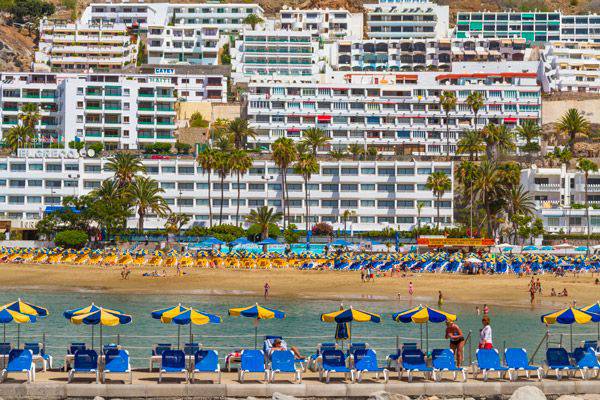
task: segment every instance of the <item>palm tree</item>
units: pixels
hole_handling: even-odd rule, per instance
[[[496,161],[498,153],[502,153],[515,149],[514,136],[505,125],[498,125],[490,123],[482,129],[481,134],[483,139],[486,144],[486,153],[488,161]]]
[[[439,99],[439,104],[441,108],[444,112],[446,117],[446,125],[447,147],[447,156],[450,157],[450,148],[449,113],[456,108],[457,100],[454,92],[445,91],[440,94]]]
[[[101,182],[100,186],[96,188],[90,193],[93,197],[105,200],[110,199],[116,199],[122,197],[123,194],[119,186],[117,181],[113,179],[106,179]]]
[[[131,201],[132,206],[137,208],[138,218],[138,229],[141,234],[144,229],[144,219],[148,212],[152,212],[161,217],[165,216],[170,209],[161,194],[165,191],[159,187],[157,181],[145,176],[135,176],[132,182],[126,187],[126,192]]]
[[[327,144],[331,139],[325,133],[322,129],[318,128],[307,128],[303,133],[303,141],[308,147],[312,149],[312,153],[316,158],[318,148],[323,146]]]
[[[131,183],[137,173],[142,173],[146,171],[146,169],[141,160],[137,155],[129,153],[118,153],[110,158],[105,166],[105,170],[114,172],[114,177],[121,188],[123,188]]]
[[[462,161],[457,170],[457,180],[462,186],[463,192],[467,192],[466,191],[468,187],[469,193],[469,205],[470,225],[470,237],[473,237],[473,226],[474,204],[474,183],[477,177],[477,166],[473,162],[469,161]]]
[[[339,161],[340,161],[347,157],[347,153],[345,152],[346,151],[333,149],[329,152],[329,156],[333,158],[334,160]]]
[[[441,199],[445,192],[452,188],[452,184],[450,178],[445,173],[437,171],[432,173],[428,178],[426,184],[426,188],[432,191],[433,195],[437,198],[437,202],[436,206],[437,212],[437,228],[439,231],[440,223],[440,207]]]
[[[236,226],[240,225],[239,224],[239,217],[240,201],[241,197],[240,192],[240,180],[241,176],[245,175],[253,165],[253,160],[247,152],[243,150],[234,150],[231,154],[231,162],[230,164],[232,172],[235,172],[237,179],[237,195],[236,218]]]
[[[469,154],[469,161],[477,160],[479,153],[485,150],[485,146],[482,138],[479,132],[474,130],[466,130],[460,139],[457,143],[457,154]]]
[[[171,212],[168,216],[165,225],[165,229],[169,232],[176,234],[179,234],[181,230],[191,219],[189,215],[181,213],[175,213]]]
[[[344,226],[344,236],[347,236],[347,221],[351,218],[356,216],[357,215],[356,211],[352,210],[344,210],[344,212],[342,214],[342,219]]]
[[[491,204],[500,193],[501,189],[499,183],[500,179],[497,167],[495,162],[488,160],[484,160],[479,166],[476,179],[474,183],[475,194],[477,199],[483,204],[486,213],[487,225],[487,235],[491,238],[493,234],[492,229],[492,219]]]
[[[259,226],[261,231],[261,240],[267,239],[269,234],[269,226],[273,224],[277,224],[282,218],[282,214],[278,212],[274,212],[273,208],[271,208],[264,206],[255,210],[251,210],[249,215],[245,217],[246,221],[251,224],[255,224]]]
[[[562,148],[555,146],[553,152],[546,154],[546,158],[550,160],[552,166],[554,160],[558,161],[561,165],[564,164],[568,166],[570,162],[573,157],[571,151],[566,147]]]
[[[350,143],[352,144],[348,145],[348,150],[349,152],[352,156],[353,160],[358,160],[364,153],[364,147],[361,145],[357,143]]]
[[[11,149],[15,152],[20,148],[24,148],[28,147],[35,137],[35,133],[29,126],[23,125],[18,125],[9,129],[4,136],[4,142],[7,147]]]
[[[588,194],[588,184],[589,172],[598,172],[598,165],[592,161],[586,158],[581,158],[578,160],[577,169],[584,173],[585,183],[584,191],[585,195],[586,218],[587,220],[587,246],[589,250],[589,244],[591,232],[590,225],[589,207]]]
[[[288,138],[279,138],[272,144],[272,154],[274,162],[279,168],[282,181],[282,195],[283,217],[283,228],[286,229],[286,222],[289,218],[290,214],[289,210],[287,184],[287,170],[298,157],[297,149],[292,139]]]
[[[255,31],[256,25],[261,24],[265,21],[262,18],[255,14],[249,14],[242,22],[243,24],[250,25],[253,31],[254,29]]]
[[[540,126],[536,122],[532,120],[526,120],[523,124],[519,125],[516,130],[516,134],[522,139],[526,142],[522,149],[529,154],[529,162],[531,165],[531,158],[532,154],[540,151],[540,147],[538,143],[534,142],[534,140],[540,137],[542,131]]]
[[[209,227],[212,227],[213,223],[212,205],[211,186],[211,173],[213,172],[215,164],[216,153],[215,149],[209,146],[207,146],[198,153],[197,162],[202,169],[203,173],[207,173],[208,189],[208,196],[209,218]]]
[[[576,136],[579,134],[588,135],[590,128],[590,122],[586,119],[584,115],[574,108],[570,108],[563,116],[557,124],[557,130],[562,133],[568,136],[568,146],[571,153],[574,153],[574,147]]]
[[[35,128],[41,117],[38,104],[34,103],[25,103],[21,108],[21,112],[19,115],[19,119],[22,121],[23,125],[28,126],[31,130],[35,131]]]
[[[508,220],[512,221],[514,238],[514,244],[516,244],[518,230],[518,226],[513,217],[516,215],[521,215],[525,216],[532,215],[534,211],[535,205],[533,196],[529,192],[524,189],[522,185],[512,186],[509,191],[507,198],[508,198],[507,207]]]
[[[301,175],[304,181],[305,203],[305,212],[306,210],[305,221],[306,221],[305,226],[306,231],[308,232],[310,228],[310,209],[309,198],[310,196],[308,184],[313,174],[318,174],[320,169],[319,164],[315,156],[306,153],[304,154],[300,154],[294,168],[295,173]]]
[[[219,151],[215,155],[215,160],[214,167],[215,171],[220,179],[220,193],[221,191],[220,200],[219,225],[222,225],[223,215],[224,191],[224,181],[226,177],[230,174],[231,170],[231,153],[227,152]]]
[[[465,101],[474,114],[474,130],[477,131],[477,118],[479,110],[484,107],[484,98],[482,92],[471,92],[467,97],[466,101]]]
[[[249,127],[247,119],[240,118],[236,118],[228,123],[227,129],[233,139],[235,149],[242,149],[246,146],[248,138],[256,138],[256,133],[253,129]]]

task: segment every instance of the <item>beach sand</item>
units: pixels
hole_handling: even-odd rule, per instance
[[[336,271],[300,271],[293,269],[265,270],[235,270],[186,268],[184,276],[176,276],[175,269],[167,269],[167,277],[143,277],[143,272],[153,272],[154,268],[134,267],[128,280],[121,279],[121,267],[108,267],[73,265],[0,264],[3,289],[51,291],[55,292],[78,291],[125,293],[207,294],[222,295],[262,295],[265,282],[270,284],[270,298],[305,298],[345,300],[359,299],[368,300],[380,300],[409,299],[408,286],[412,280],[414,287],[413,301],[437,305],[438,289],[443,292],[445,302],[531,307],[528,289],[529,277],[518,278],[513,275],[490,276],[486,275],[438,274],[414,274],[404,277],[398,275],[393,277],[387,276],[376,278],[374,282],[361,282],[360,272]],[[586,274],[575,277],[571,275],[560,278],[548,274],[540,276],[544,295],[537,295],[534,305],[553,308],[570,305],[575,299],[580,306],[600,300],[600,286],[594,284],[596,277]],[[570,297],[549,297],[552,288],[559,292],[567,288]]]

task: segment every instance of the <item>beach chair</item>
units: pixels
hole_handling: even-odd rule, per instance
[[[86,344],[81,342],[72,342],[69,347],[68,350],[68,354],[72,354],[73,355],[79,350],[86,350]]]
[[[9,373],[25,373],[27,377],[27,382],[31,382],[35,381],[35,365],[33,362],[33,355],[31,350],[23,349],[12,349],[9,353],[7,366],[0,373],[0,383],[4,382]]]
[[[76,374],[90,374],[95,376],[96,383],[100,382],[99,381],[98,360],[98,353],[94,350],[89,349],[87,350],[80,350],[76,351],[74,355],[73,368],[69,371],[68,376],[68,382],[70,383]]]
[[[389,369],[391,369],[392,363],[396,364],[396,367],[399,372],[400,366],[400,362],[402,355],[402,351],[405,349],[416,349],[418,348],[417,343],[411,342],[406,342],[408,343],[403,343],[402,348],[396,350],[396,353],[391,354],[386,357],[387,367]]]
[[[432,373],[434,381],[439,382],[442,380],[444,372],[451,372],[453,375],[453,380],[456,380],[458,373],[462,373],[463,382],[467,381],[467,374],[465,368],[456,365],[455,356],[454,352],[450,349],[434,349],[432,352]]]
[[[598,341],[594,340],[585,340],[582,347],[586,350],[591,349],[595,352],[597,353],[600,352],[600,349],[598,345]]]
[[[265,356],[263,350],[242,350],[241,357],[240,366],[238,370],[238,380],[243,383],[246,375],[250,373],[255,373],[264,374],[265,382],[268,382],[270,374],[268,369],[265,368]]]
[[[407,376],[408,382],[412,382],[413,374],[417,372],[423,373],[425,379],[429,379],[433,371],[432,367],[428,367],[426,362],[424,353],[419,349],[405,349],[402,354],[402,361],[401,359],[402,370],[398,370],[398,376],[400,380],[402,378],[403,370],[407,370]]]
[[[498,372],[498,379],[503,378],[508,369],[506,366],[501,365],[500,357],[497,349],[477,349],[476,353],[478,372],[476,369],[474,372],[474,376],[475,378],[480,370],[483,376],[484,381],[487,381],[490,372]]]
[[[527,350],[520,348],[506,348],[505,351],[505,361],[508,368],[508,374],[511,381],[517,380],[518,378],[519,371],[524,371],[527,379],[529,376],[529,371],[537,371],[538,380],[541,380],[543,372],[542,367],[530,365],[528,361]]]
[[[201,345],[198,343],[185,343],[184,346],[184,352],[186,356],[194,356],[198,350],[200,350]]]
[[[166,350],[162,352],[161,361],[161,366],[159,372],[159,383],[161,383],[163,374],[183,374],[187,383],[189,380],[189,373],[186,367],[186,358],[185,353],[181,350]]]
[[[221,374],[217,351],[213,350],[197,350],[194,356],[194,364],[191,373],[191,380],[194,384],[196,373],[217,373],[217,383],[221,384]]]
[[[316,352],[309,357],[308,362],[308,368],[314,371],[320,370],[321,356],[323,351],[328,350],[333,350],[337,349],[337,343],[324,342],[326,343],[320,343],[317,347]]]
[[[576,365],[580,370],[582,374],[583,379],[587,379],[587,371],[596,371],[595,378],[598,378],[600,371],[600,364],[597,359],[596,354],[592,349],[588,349],[587,351],[582,348],[577,348],[575,354],[575,359]]]
[[[283,373],[294,374],[296,382],[300,383],[302,379],[302,369],[296,368],[296,362],[295,357],[293,352],[289,350],[273,351],[271,355],[270,374],[270,382],[274,381],[276,373]]]
[[[343,373],[346,380],[349,374],[353,383],[355,378],[354,374],[354,370],[347,367],[346,364],[346,356],[341,350],[333,349],[327,349],[322,351],[321,358],[321,367],[319,370],[319,379],[322,380],[325,374],[326,383],[329,383],[331,373]]]
[[[568,352],[563,348],[548,348],[546,352],[546,361],[548,370],[554,370],[557,380],[560,380],[564,371],[568,377],[573,371],[579,370],[579,368],[572,365],[570,361]],[[583,379],[583,370],[580,370]]]
[[[131,369],[129,353],[127,350],[121,350],[115,348],[105,351],[105,358],[104,367],[102,371],[102,382],[105,383],[107,374],[129,374],[129,383],[132,384],[132,369]]]
[[[377,358],[375,350],[366,348],[361,349],[356,349],[353,354],[354,369],[356,372],[356,377],[358,382],[361,382],[364,373],[375,373],[376,379],[379,379],[380,372],[383,375],[385,383],[387,383],[389,378],[389,372],[387,369],[378,367]]]
[[[268,359],[269,357],[271,348],[272,348],[274,341],[278,339],[282,341],[282,345],[283,343],[285,346],[285,341],[284,341],[282,336],[272,335],[267,335],[264,337],[263,346],[263,351]]]
[[[44,346],[40,343],[35,343],[27,342],[24,344],[24,348],[32,351],[34,363],[40,361],[42,364],[42,369],[45,373],[48,367],[52,369],[53,357],[45,353]]]
[[[162,353],[166,350],[171,350],[172,345],[169,343],[158,343],[153,347],[150,359],[149,368],[149,372],[152,372],[154,365],[154,364],[159,363],[162,361]]]
[[[0,356],[8,356],[11,350],[12,350],[12,346],[11,343],[2,342],[4,343],[0,343]]]

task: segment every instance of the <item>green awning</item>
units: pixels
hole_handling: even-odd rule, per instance
[[[477,30],[481,31],[482,29],[482,22],[471,22],[470,25],[470,29],[473,30]]]
[[[522,38],[526,39],[528,41],[534,41],[535,37],[535,34],[532,32],[522,32]]]
[[[469,21],[458,21],[457,24],[460,25],[469,25]]]

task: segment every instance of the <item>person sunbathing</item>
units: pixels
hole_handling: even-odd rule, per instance
[[[275,351],[287,351],[288,349],[283,343],[281,339],[275,339],[271,348],[269,351],[270,355]],[[292,346],[289,349],[294,355],[295,359],[299,360],[303,360],[306,358],[305,357],[301,355],[296,347]]]
[[[550,296],[552,297],[556,297],[557,295],[557,294],[554,288],[553,289],[552,287]]]

